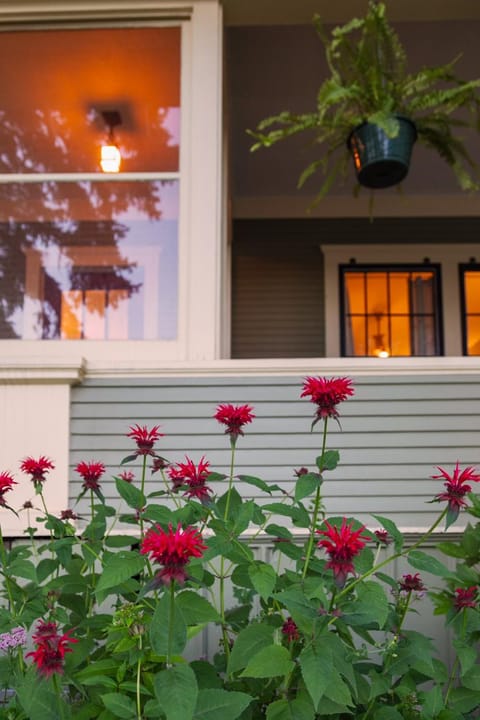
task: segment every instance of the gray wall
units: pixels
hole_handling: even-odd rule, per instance
[[[107,478],[118,472],[121,459],[132,452],[134,445],[125,435],[130,424],[160,424],[165,436],[158,443],[158,450],[172,462],[183,461],[186,452],[196,463],[203,454],[217,472],[227,472],[230,442],[212,416],[218,403],[251,403],[257,416],[238,443],[236,472],[255,475],[279,483],[288,491],[293,488],[293,469],[306,465],[313,470],[321,442],[321,426],[309,433],[314,407],[307,399],[299,399],[302,377],[240,377],[234,376],[103,380],[92,379],[73,389],[71,411],[71,466],[82,460],[102,460],[108,467]],[[480,463],[480,373],[476,375],[355,377],[356,396],[340,406],[342,430],[334,421],[330,422],[329,448],[340,449],[341,459],[339,468],[331,474],[326,473],[323,491],[327,512],[331,514],[354,514],[372,527],[371,512],[386,515],[406,529],[428,526],[441,506],[427,503],[444,488],[441,481],[429,479],[438,464],[451,471],[457,459],[463,466]],[[70,495],[73,501],[81,487],[72,467],[70,478]],[[106,497],[111,500],[116,492],[111,480],[105,479],[103,486]],[[159,488],[160,478],[149,474],[147,492]],[[238,483],[239,492],[258,495],[254,488]]]

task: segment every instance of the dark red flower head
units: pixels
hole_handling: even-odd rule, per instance
[[[455,609],[460,610],[466,608],[475,608],[477,605],[477,600],[478,586],[472,586],[466,589],[462,588],[455,589],[455,594],[454,605]]]
[[[67,644],[79,642],[67,633],[60,635],[58,632],[58,625],[54,622],[46,622],[38,620],[36,632],[32,637],[36,650],[27,654],[26,657],[32,657],[39,673],[45,677],[49,677],[55,673],[63,674],[64,660],[65,654],[72,651]]]
[[[195,498],[203,502],[210,499],[211,489],[206,484],[206,479],[209,474],[209,467],[210,463],[203,457],[199,460],[198,466],[186,455],[186,462],[177,464],[169,468],[168,473],[173,484],[174,491],[183,486],[187,486],[183,496],[190,498]]]
[[[80,515],[79,517],[74,511],[70,509],[66,509],[66,510],[61,511],[60,519],[63,520],[76,520],[80,519]]]
[[[21,471],[31,475],[32,482],[36,485],[43,483],[46,479],[45,475],[49,470],[54,469],[54,465],[46,456],[40,456],[37,461],[33,457],[28,457],[23,460],[20,466]]]
[[[183,584],[187,577],[185,568],[192,557],[202,557],[203,551],[207,549],[203,543],[201,534],[194,528],[190,526],[182,530],[180,522],[174,532],[170,523],[166,532],[158,524],[147,532],[142,542],[140,553],[145,554],[150,553],[150,559],[164,566],[158,575],[160,580],[167,585],[174,581]]]
[[[105,471],[105,466],[103,463],[94,461],[86,462],[82,461],[76,466],[75,470],[83,479],[83,486],[84,490],[99,490],[100,487],[99,480]]]
[[[299,635],[298,629],[296,624],[290,616],[284,623],[282,627],[282,633],[287,636],[289,642],[292,642],[298,640],[300,636]]]
[[[335,584],[340,588],[344,586],[347,576],[349,572],[354,573],[353,559],[362,550],[365,545],[365,541],[369,539],[361,534],[365,527],[363,526],[357,530],[353,530],[353,523],[347,524],[346,518],[343,518],[341,527],[332,526],[328,521],[325,521],[326,530],[321,530],[315,531],[320,535],[324,535],[326,538],[319,541],[317,546],[325,548],[330,559],[325,567],[332,569],[334,574]]]
[[[392,541],[392,539],[386,529],[381,529],[379,530],[375,530],[374,533],[379,544],[385,546],[389,545]]]
[[[245,424],[251,423],[255,416],[253,413],[253,408],[247,404],[238,406],[230,404],[222,404],[217,407],[214,417],[218,422],[226,426],[225,433],[230,435],[232,442],[235,442],[239,435],[245,435],[242,429]]]
[[[130,426],[130,431],[126,436],[133,438],[137,445],[137,455],[154,455],[153,447],[154,447],[155,442],[164,435],[158,431],[160,426],[157,425],[150,429],[148,429],[146,425],[142,426],[135,424],[134,426]]]
[[[353,530],[353,522],[347,525],[347,519],[343,518],[341,527],[339,528],[325,521],[326,530],[317,530],[318,535],[325,535],[325,539],[317,541],[318,547],[324,547],[330,559],[325,567],[332,569],[337,587],[343,587],[347,578],[348,572],[355,572],[352,560],[365,546],[365,541],[370,538],[362,536],[362,531],[366,529],[364,525],[358,530]]]
[[[447,527],[455,521],[459,514],[461,507],[468,505],[463,497],[472,491],[471,485],[467,484],[470,481],[479,482],[480,476],[475,467],[470,467],[460,470],[458,461],[452,475],[442,468],[437,467],[441,474],[432,476],[432,479],[445,479],[444,485],[446,491],[435,496],[436,501],[448,501]]]
[[[14,479],[12,474],[8,472],[0,472],[0,506],[5,507],[6,505],[6,501],[4,496],[8,491],[12,490],[12,485],[17,484]]]
[[[316,417],[314,424],[321,419],[332,418],[338,418],[339,414],[336,406],[354,394],[352,384],[352,380],[346,377],[331,378],[319,377],[308,377],[304,379],[303,390],[300,397],[310,396],[311,402],[317,405]]]
[[[401,591],[408,593],[413,592],[422,592],[426,591],[426,587],[424,585],[419,573],[415,573],[414,575],[410,574],[404,574],[401,581],[399,581],[399,586]]]
[[[131,471],[123,471],[119,473],[119,477],[125,481],[131,484],[135,477],[134,473]]]

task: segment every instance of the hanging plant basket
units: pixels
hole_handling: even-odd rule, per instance
[[[382,128],[373,123],[365,122],[355,128],[350,134],[347,141],[347,145],[352,154],[356,173],[359,183],[363,186],[375,189],[386,188],[400,183],[408,173],[412,148],[417,136],[415,124],[406,117],[396,116],[398,123],[398,134],[394,137],[389,137]]]

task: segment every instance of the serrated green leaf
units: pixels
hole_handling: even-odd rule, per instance
[[[189,665],[185,664],[180,664],[164,670],[156,674],[154,678],[154,685],[156,696],[165,715],[167,720],[192,720],[197,703],[198,693],[198,688],[195,674]]]
[[[130,547],[138,542],[138,541],[134,536],[130,535],[110,535],[105,538],[105,546],[111,548]]]
[[[125,551],[120,551],[110,557],[101,574],[95,591],[98,601],[101,602],[109,595],[111,590],[120,586],[135,575],[139,574],[145,568],[145,557],[137,553]]]
[[[246,709],[253,699],[250,695],[242,692],[234,692],[221,689],[204,689],[199,691],[198,696],[197,704],[194,716],[194,720],[235,720]]]
[[[259,651],[248,663],[245,669],[239,677],[270,678],[288,674],[293,669],[294,664],[290,657],[290,654],[286,648],[280,645],[271,645]]]
[[[315,649],[312,645],[308,645],[301,653],[299,657],[299,661],[303,678],[307,689],[312,700],[314,708],[317,711],[319,707],[319,703],[325,692],[331,677],[331,664],[329,656]]]
[[[318,474],[314,473],[308,473],[299,476],[295,484],[294,498],[297,502],[311,495],[320,487],[322,480]]]
[[[107,693],[100,696],[106,708],[117,717],[125,720],[129,720],[136,717],[136,710],[134,701],[124,694],[120,693]]]
[[[186,625],[193,625],[211,622],[220,622],[220,617],[218,613],[208,600],[201,595],[193,591],[186,590],[176,595],[176,604],[180,609]]]
[[[119,494],[129,507],[136,510],[139,510],[147,505],[145,496],[136,486],[120,477],[116,477],[115,480],[117,490]]]
[[[438,714],[444,706],[444,701],[441,689],[438,685],[436,685],[424,693],[423,696],[422,718],[426,720],[437,718]]]
[[[320,473],[326,470],[334,470],[337,466],[340,459],[340,455],[338,450],[327,450],[321,455],[316,458],[316,464],[319,469]]]
[[[252,476],[248,475],[239,475],[237,476],[240,481],[253,486],[263,491],[270,495],[273,494],[268,484],[263,480],[257,477]]]
[[[268,625],[259,623],[253,623],[239,633],[234,643],[230,656],[228,666],[228,674],[230,675],[246,667],[251,657],[257,653],[262,649],[272,644],[274,628]]]
[[[470,668],[462,677],[462,685],[467,688],[473,690],[477,691],[479,694],[479,706],[480,704],[480,666],[476,665],[476,666]]]
[[[480,704],[480,694],[478,691],[463,687],[455,688],[451,691],[449,698],[452,709],[462,713],[467,713],[479,708]]]
[[[271,565],[260,561],[256,561],[248,566],[248,573],[254,587],[263,600],[267,601],[274,590],[277,578],[275,571]]]
[[[308,696],[299,694],[292,699],[288,700],[280,699],[268,705],[266,713],[266,720],[314,720],[315,714],[314,708],[309,700]]]
[[[180,608],[174,597],[174,607],[172,627],[170,629],[171,609],[170,604],[171,600],[169,592],[165,592],[159,600],[153,615],[150,630],[150,639],[154,652],[158,655],[166,656],[169,652],[174,655],[180,655],[183,651],[186,645],[187,639],[187,627]]]
[[[419,550],[413,550],[408,553],[407,559],[410,565],[416,569],[428,572],[434,575],[442,577],[454,577],[454,574],[440,561],[438,559]]]

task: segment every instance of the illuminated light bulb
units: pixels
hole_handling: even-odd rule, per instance
[[[384,349],[381,349],[378,353],[378,357],[381,358],[388,358],[390,355],[388,351]]]
[[[107,144],[101,146],[101,157],[100,164],[103,172],[108,173],[116,173],[120,171],[121,157],[119,148],[113,144]]]

